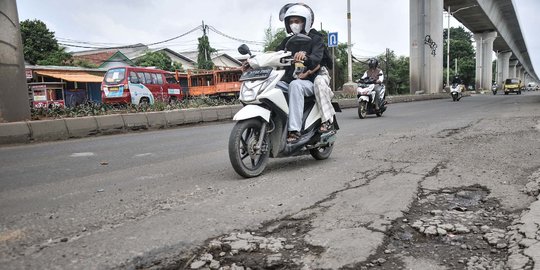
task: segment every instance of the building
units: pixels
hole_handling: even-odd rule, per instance
[[[147,53],[150,52],[162,52],[169,56],[172,61],[180,63],[184,70],[197,69],[197,58],[198,52],[196,51],[181,52],[179,53],[167,48],[151,49],[147,46],[143,44],[135,44],[133,45],[115,48],[111,48],[73,52],[72,54],[74,60],[80,60],[87,61],[101,68],[107,69],[112,67],[125,66],[134,66],[136,61]],[[241,66],[241,62],[227,54],[223,53],[212,53],[212,60],[217,68],[232,68]]]
[[[100,87],[107,69],[100,68],[96,69],[66,66],[38,66],[26,65],[25,69],[28,87],[29,99],[29,103],[31,107],[74,106],[88,102],[101,102],[101,94]]]

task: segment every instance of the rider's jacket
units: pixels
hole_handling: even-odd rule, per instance
[[[369,78],[375,81],[377,80],[381,81],[381,84],[384,80],[384,77],[383,72],[381,69],[377,68],[373,69],[368,69],[364,74],[362,77],[362,79]],[[377,75],[382,74],[379,76]]]
[[[302,51],[306,51],[307,58],[304,63],[308,70],[313,70],[319,65],[324,66],[328,66],[330,62],[329,55],[326,49],[322,34],[315,30],[316,29],[311,29],[308,35],[312,40],[308,45],[301,48],[285,48],[285,45],[292,36],[289,36],[282,41],[280,45],[276,49],[276,51],[283,50],[291,50],[293,57],[296,52]],[[286,67],[286,73],[282,80],[289,83],[294,79],[293,74],[294,70],[294,66]],[[318,73],[313,73],[307,78],[313,82],[317,74]]]

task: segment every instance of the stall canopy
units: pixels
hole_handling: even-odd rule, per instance
[[[87,72],[81,71],[63,71],[41,70],[36,70],[35,72],[38,74],[43,76],[47,76],[55,78],[62,79],[66,81],[77,82],[102,82],[103,80],[103,76],[99,76],[91,74]]]

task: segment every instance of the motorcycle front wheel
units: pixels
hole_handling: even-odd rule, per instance
[[[367,114],[367,103],[366,101],[362,101],[359,103],[358,110],[358,115],[360,119],[362,119],[366,118]]]
[[[263,141],[259,150],[256,147],[260,138],[260,132],[263,125],[262,121],[258,119],[248,119],[236,123],[231,132],[229,140],[229,158],[234,170],[240,175],[246,178],[249,178],[258,176],[263,172],[267,165],[269,158],[268,135],[263,136]]]

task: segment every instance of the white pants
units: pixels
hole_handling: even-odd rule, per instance
[[[304,97],[310,96],[314,95],[313,83],[308,80],[304,80],[296,79],[291,82],[288,87],[289,103],[289,116],[288,131],[302,131],[302,120],[304,108]]]
[[[333,122],[333,116],[335,115],[335,111],[331,101],[334,95],[329,85],[330,83],[330,77],[327,69],[323,66],[316,77],[314,81],[314,90],[318,107],[321,112],[322,117],[322,122],[328,121]]]

